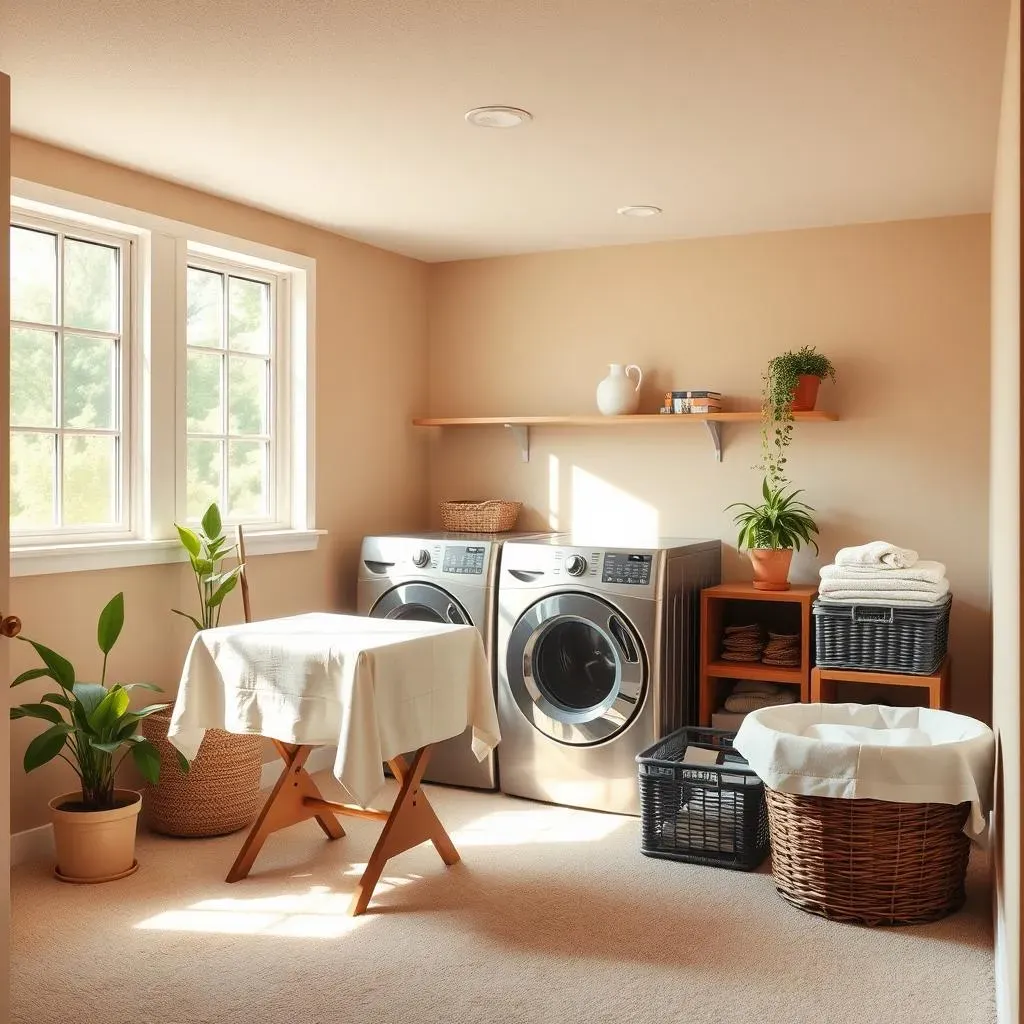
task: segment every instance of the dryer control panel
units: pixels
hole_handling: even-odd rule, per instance
[[[642,585],[649,585],[651,580],[652,555],[635,553],[608,552],[604,555],[601,582],[608,583]]]
[[[442,566],[442,571],[446,573],[469,575],[483,575],[484,569],[486,547],[478,545],[445,545]]]

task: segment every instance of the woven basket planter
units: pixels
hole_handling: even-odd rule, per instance
[[[773,872],[777,889],[783,898],[802,910],[836,920],[875,926],[924,923],[937,920],[959,909],[965,901],[965,878],[971,844],[963,830],[971,804],[910,804],[867,799],[840,799],[789,794],[767,789]]]
[[[514,528],[522,507],[520,502],[493,499],[485,501],[446,501],[440,503],[440,513],[443,527],[446,531],[459,532],[499,533],[510,531]]]
[[[175,750],[166,737],[172,714],[169,710],[148,716],[142,723],[143,734],[159,751],[161,762],[159,784],[146,787],[143,805],[143,819],[151,830],[168,835],[185,837],[214,836],[235,832],[252,824],[261,805],[260,783],[263,741],[261,737],[234,734],[215,729],[208,730],[187,775],[180,771]]]

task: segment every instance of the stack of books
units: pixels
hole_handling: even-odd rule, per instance
[[[664,404],[661,411],[665,413],[702,414],[721,411],[722,407],[722,397],[720,392],[702,390],[695,391],[672,391],[665,394]]]

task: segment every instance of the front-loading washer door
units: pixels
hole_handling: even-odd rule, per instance
[[[370,610],[370,617],[438,622],[459,625],[473,625],[469,615],[459,602],[444,589],[431,583],[418,582],[397,585],[382,595]]]
[[[540,731],[556,741],[570,745],[589,745],[609,740],[626,727],[641,708],[648,678],[644,648],[634,627],[614,606],[595,596],[579,593],[567,593],[549,596],[535,603],[520,617],[510,633],[506,669],[512,695],[524,716]]]

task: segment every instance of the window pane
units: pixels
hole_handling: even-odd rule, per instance
[[[190,268],[187,272],[187,343],[192,345],[223,347],[222,329],[223,325],[223,278],[221,274]]]
[[[223,433],[221,381],[221,372],[223,357],[215,354],[190,351],[187,357],[187,393],[186,397],[187,431],[197,433]]]
[[[116,438],[102,435],[65,435],[63,439],[62,484],[63,526],[110,525],[116,523],[116,492],[118,475]]]
[[[10,235],[11,249],[11,293],[10,298],[12,319],[42,323],[56,323],[56,236],[45,232],[15,227],[11,227]]]
[[[268,502],[267,471],[267,446],[264,442],[230,441],[229,448],[228,511],[233,519],[255,518],[266,518]]]
[[[55,425],[54,376],[54,363],[56,347],[56,334],[49,332],[15,328],[11,333],[11,385],[10,408],[11,424],[17,426],[51,427]]]
[[[264,359],[239,356],[229,356],[229,433],[242,435],[265,434],[267,418],[268,364]]]
[[[270,315],[269,304],[270,290],[268,284],[232,277],[229,280],[229,347],[242,351],[266,354],[270,352]]]
[[[188,439],[187,447],[186,483],[187,487],[186,510],[189,519],[199,519],[213,501],[221,504],[222,450],[223,441]]]
[[[115,429],[117,356],[116,343],[112,340],[89,338],[66,334],[63,343],[63,426],[74,428],[96,427]]]
[[[64,243],[63,320],[65,326],[115,332],[119,329],[118,250],[109,246],[67,238]]]
[[[10,499],[11,527],[16,530],[49,529],[55,525],[55,435],[13,431],[11,435],[10,462]]]

